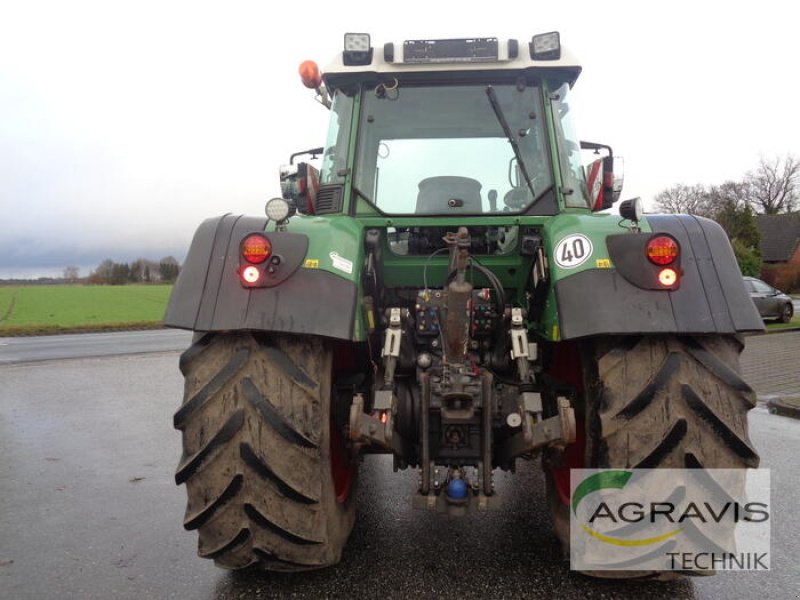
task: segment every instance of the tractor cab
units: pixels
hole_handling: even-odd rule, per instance
[[[570,109],[570,90],[581,70],[577,62],[560,44],[558,32],[551,32],[522,43],[515,39],[481,38],[441,40],[408,40],[373,49],[368,34],[346,34],[343,52],[321,74],[315,64],[308,61],[300,67],[304,85],[316,90],[319,101],[331,108],[331,121],[317,181],[303,187],[319,194],[311,203],[304,196],[299,204],[317,214],[345,212],[353,216],[507,217],[556,214],[568,209],[600,209],[611,205],[596,199],[605,191],[610,202],[614,189],[602,190],[603,183],[613,184],[613,159],[601,161],[605,172],[595,171],[595,180],[588,186]],[[291,196],[301,190],[285,185]]]

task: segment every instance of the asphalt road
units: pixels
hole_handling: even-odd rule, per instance
[[[0,364],[4,364],[73,358],[81,358],[181,350],[187,347],[191,342],[192,332],[166,329],[159,330],[42,336],[20,337],[0,337]]]
[[[178,352],[155,353],[0,365],[0,598],[197,598],[325,597],[570,598],[796,598],[800,583],[800,531],[794,511],[800,490],[796,461],[800,453],[800,422],[768,414],[762,407],[751,412],[751,436],[762,457],[762,465],[773,469],[772,572],[736,572],[670,583],[625,583],[591,580],[568,570],[549,531],[538,465],[526,464],[514,475],[499,475],[496,487],[505,500],[501,511],[456,520],[411,510],[408,499],[416,484],[413,472],[393,474],[388,457],[365,457],[358,495],[360,516],[341,564],[325,571],[294,575],[225,572],[196,556],[196,534],[183,531],[184,490],[174,485],[173,473],[180,454],[180,435],[171,427],[172,414],[180,402],[182,383],[177,367]]]

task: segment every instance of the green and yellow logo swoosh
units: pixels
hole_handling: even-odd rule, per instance
[[[573,514],[577,517],[577,508],[582,500],[590,494],[605,489],[623,489],[633,475],[631,471],[605,471],[594,474],[582,481],[573,492],[572,503]],[[648,538],[631,540],[604,535],[581,523],[581,528],[589,535],[605,543],[628,547],[649,545],[661,542],[682,532],[682,528],[657,536]]]

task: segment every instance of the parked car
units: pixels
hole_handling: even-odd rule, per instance
[[[751,277],[743,277],[745,286],[751,297],[762,319],[777,319],[785,323],[789,322],[793,316],[793,305],[791,297],[774,288],[761,280]]]

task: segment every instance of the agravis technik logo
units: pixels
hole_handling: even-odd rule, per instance
[[[769,471],[733,469],[620,469],[614,470],[572,470],[571,523],[571,563],[574,570],[700,570],[769,569]]]

